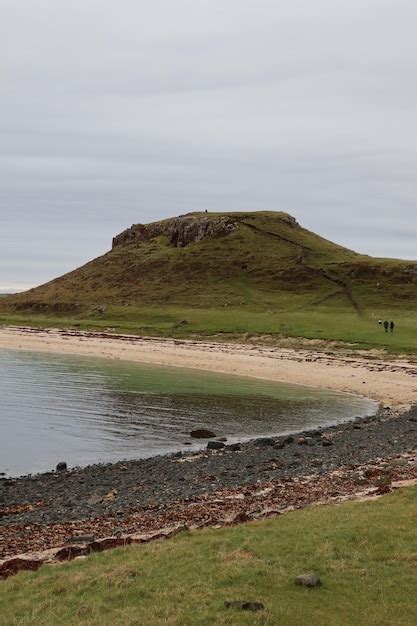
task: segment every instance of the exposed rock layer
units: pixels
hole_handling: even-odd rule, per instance
[[[144,241],[161,236],[167,237],[169,244],[175,247],[184,247],[194,242],[203,240],[208,237],[221,237],[227,235],[238,227],[238,221],[230,217],[219,216],[217,217],[191,214],[146,225],[142,224],[136,224],[132,226],[113,238],[112,247],[131,242],[137,242]]]

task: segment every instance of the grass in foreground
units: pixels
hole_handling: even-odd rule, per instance
[[[175,625],[181,626],[232,625],[340,626],[413,625],[417,623],[417,605],[414,598],[417,581],[417,488],[407,488],[373,502],[349,503],[339,506],[315,507],[287,514],[274,520],[252,523],[232,528],[184,533],[167,542],[116,550],[62,565],[47,566],[35,573],[22,573],[0,585],[0,624],[5,626],[44,625],[138,626]],[[296,587],[293,582],[295,575],[314,569],[321,574],[324,584],[321,588],[307,589]],[[264,603],[266,610],[259,613],[246,613],[224,608],[224,600],[255,600]]]

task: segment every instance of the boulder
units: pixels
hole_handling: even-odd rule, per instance
[[[322,584],[320,576],[317,573],[311,572],[310,573],[302,574],[295,578],[295,584],[298,585],[311,588],[320,586]]]
[[[202,428],[203,429],[197,429],[190,432],[190,436],[193,438],[208,438],[208,439],[216,437],[216,434],[212,431],[211,430]]]
[[[67,463],[65,462],[59,462],[56,466],[56,470],[57,472],[61,472],[67,470]]]
[[[217,441],[209,441],[207,445],[207,450],[219,450],[225,448],[225,444],[223,442]]]
[[[263,437],[265,438],[260,438],[256,439],[255,444],[258,446],[274,446],[275,444],[275,440],[271,438]]]

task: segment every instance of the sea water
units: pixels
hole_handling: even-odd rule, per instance
[[[11,476],[52,470],[59,461],[66,461],[68,466],[87,465],[195,449],[206,444],[189,437],[190,430],[206,427],[230,442],[266,435],[288,433],[374,413],[377,407],[375,403],[362,397],[308,387],[176,367],[169,367],[93,358],[87,358],[11,350],[0,350],[0,471]]]

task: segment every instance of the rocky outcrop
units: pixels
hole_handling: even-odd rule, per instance
[[[113,247],[132,242],[139,242],[144,241],[161,236],[167,237],[169,244],[175,247],[184,247],[190,244],[204,239],[210,237],[221,237],[227,235],[238,227],[238,221],[228,216],[207,216],[203,214],[189,214],[182,216],[145,225],[143,224],[136,224],[132,226],[113,238],[112,248]]]

